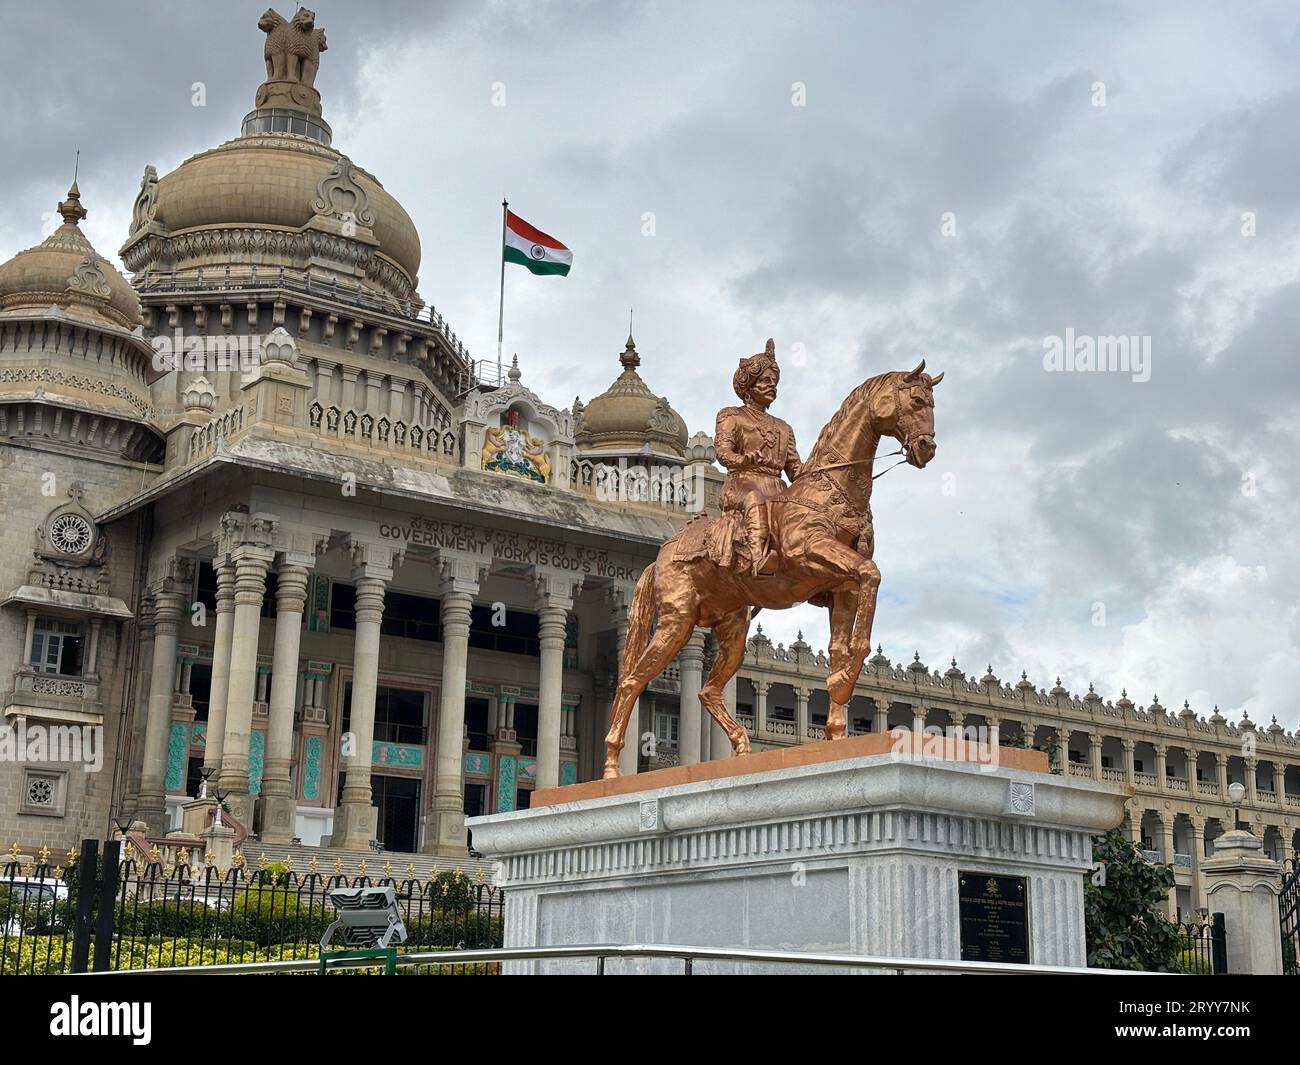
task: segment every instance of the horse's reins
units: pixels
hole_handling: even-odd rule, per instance
[[[906,456],[906,449],[901,447],[896,451],[865,458],[819,465],[807,471],[802,470],[799,472],[818,473],[828,470],[875,462],[881,459],[901,455]],[[905,457],[885,469],[872,475],[872,480],[877,479],[898,466],[904,464],[909,460]]]

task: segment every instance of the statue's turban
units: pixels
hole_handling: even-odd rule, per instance
[[[764,351],[750,357],[740,359],[738,368],[733,376],[733,390],[742,401],[747,400],[751,386],[768,367],[774,370],[779,381],[780,370],[776,360],[774,340],[769,338]]]

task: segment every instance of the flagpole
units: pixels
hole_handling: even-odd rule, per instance
[[[503,212],[502,218],[501,265],[501,272],[499,302],[498,349],[497,367],[498,371],[497,385],[501,383],[502,364],[503,330],[504,271],[505,262],[504,257],[506,234],[508,201],[503,198],[502,204]]]

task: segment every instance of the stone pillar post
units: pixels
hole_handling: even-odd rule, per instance
[[[1215,755],[1219,794],[1219,798],[1223,801],[1228,801],[1228,786],[1227,765],[1229,756],[1224,753],[1215,751]]]
[[[291,788],[290,773],[294,753],[293,732],[299,661],[299,649],[309,572],[314,562],[314,555],[285,552],[277,568],[276,617],[265,768],[261,791],[262,814],[260,822],[262,842],[290,843],[294,835],[297,802]]]
[[[1103,736],[1096,732],[1089,732],[1090,750],[1090,763],[1092,778],[1096,781],[1102,780],[1102,756]]]
[[[1125,780],[1129,786],[1135,786],[1135,755],[1136,741],[1130,738],[1123,738]]]
[[[1190,801],[1196,802],[1199,795],[1199,783],[1197,778],[1200,750],[1193,748],[1184,748],[1188,781],[1188,793]]]
[[[808,710],[810,693],[808,688],[797,685],[794,689],[796,701],[795,726],[797,743],[805,743],[809,741],[808,731],[809,721],[809,715]]]
[[[1157,786],[1159,791],[1163,793],[1167,790],[1167,783],[1166,779],[1167,769],[1167,745],[1162,742],[1154,745],[1156,754],[1156,764]]]
[[[701,759],[703,710],[699,696],[703,681],[705,631],[696,628],[678,656],[680,684],[679,719],[679,758],[682,765],[698,763]]]
[[[424,852],[448,856],[459,856],[467,854],[463,794],[463,743],[469,631],[473,598],[477,594],[484,572],[477,558],[444,554],[440,560],[441,621],[443,653],[433,802],[426,827]],[[513,702],[505,702],[507,728],[513,729]],[[556,768],[558,764],[558,746],[554,752]]]
[[[1278,899],[1281,865],[1263,856],[1261,840],[1247,832],[1233,830],[1216,838],[1215,854],[1201,866],[1210,912],[1224,912],[1227,935],[1228,970],[1230,974],[1280,975],[1282,971],[1281,935]]]
[[[540,664],[539,669],[537,773],[536,788],[558,787],[560,779],[560,751],[561,741],[564,649],[567,618],[574,605],[574,597],[577,587],[571,578],[539,574],[535,579],[537,595],[535,606],[539,619]]]
[[[1061,775],[1069,776],[1069,745],[1072,730],[1067,722],[1062,722],[1058,729],[1057,768]]]
[[[1277,802],[1280,809],[1286,809],[1285,775],[1286,763],[1282,761],[1273,761],[1274,775],[1274,788]]]
[[[877,733],[883,733],[888,731],[888,715],[889,705],[887,701],[883,703],[877,699],[874,703],[875,708],[873,718],[873,731]]]
[[[1253,807],[1258,803],[1257,788],[1257,760],[1253,758],[1245,758],[1245,783],[1247,792],[1246,803]]]
[[[269,527],[264,542],[244,542],[230,553],[236,569],[233,630],[219,787],[228,794],[227,801],[232,817],[251,829],[253,802],[249,792],[248,764],[257,678],[257,657],[261,610],[265,593],[266,573],[275,554],[269,545]]]
[[[1140,806],[1129,807],[1128,818],[1129,836],[1132,842],[1141,847],[1142,843],[1141,825],[1144,811]]]
[[[352,545],[352,578],[356,586],[353,666],[349,729],[351,744],[343,763],[346,773],[341,802],[336,809],[331,834],[331,846],[364,851],[377,836],[377,810],[372,803],[371,776],[380,643],[385,587],[392,579],[398,560],[386,546],[354,541]],[[459,731],[455,740],[458,753],[462,744]],[[461,697],[463,702],[465,681],[461,680]]]
[[[145,821],[151,835],[161,835],[167,831],[165,781],[173,696],[173,686],[179,630],[188,600],[187,579],[189,567],[178,559],[173,572],[154,593],[154,646],[148,708],[144,737],[141,780],[136,818]]]

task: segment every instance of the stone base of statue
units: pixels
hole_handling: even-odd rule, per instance
[[[1002,961],[1085,966],[1083,883],[1092,862],[1090,837],[1121,823],[1126,793],[1114,786],[1051,775],[1040,752],[942,742],[922,751],[907,732],[849,738],[535,792],[533,809],[468,819],[476,850],[500,862],[499,881],[506,889],[505,946],[662,944],[858,954],[879,957]],[[518,973],[594,972],[593,960],[511,962],[506,970]],[[609,960],[607,972],[681,972],[678,960]],[[695,973],[778,971],[782,968],[738,963],[696,963]]]

